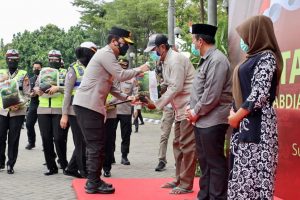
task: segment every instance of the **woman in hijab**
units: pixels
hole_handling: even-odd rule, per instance
[[[241,49],[247,53],[246,59],[235,68],[233,75],[233,92],[234,102],[233,107],[228,118],[230,124],[234,129],[231,139],[231,165],[228,189],[228,199],[273,199],[275,173],[278,161],[278,143],[277,120],[276,114],[272,104],[278,92],[278,86],[282,68],[282,58],[275,35],[271,19],[262,15],[258,15],[250,18],[237,27],[236,29],[241,38]]]

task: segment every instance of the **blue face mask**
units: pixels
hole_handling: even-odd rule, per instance
[[[242,38],[240,41],[240,46],[242,50],[246,53],[248,52],[249,48],[250,47],[246,44],[245,43]]]
[[[192,54],[198,57],[200,57],[200,51],[196,49],[195,44],[192,43],[191,46],[191,50]]]
[[[155,61],[159,61],[160,60],[160,56],[158,56],[156,51],[151,51],[149,54],[151,60]]]

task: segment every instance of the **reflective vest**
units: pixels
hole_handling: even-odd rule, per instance
[[[22,89],[22,85],[24,78],[27,73],[25,70],[21,70],[17,69],[18,70],[17,72],[12,79],[16,80],[17,81],[19,86],[19,90]],[[9,73],[7,69],[0,69],[0,77],[6,75],[10,75],[7,73]],[[0,100],[0,108],[2,108],[2,100]],[[12,76],[9,76],[9,80],[11,77]]]
[[[41,96],[39,98],[40,104],[39,102],[39,107],[46,108],[62,108],[64,96],[64,94],[58,93],[58,95],[54,97],[48,98]],[[65,84],[61,85],[61,83],[64,83],[66,73],[66,69],[59,69],[59,72],[60,86],[62,86]]]
[[[74,63],[71,67],[74,69],[76,76],[76,81],[72,90],[72,96],[74,96],[78,87],[80,86],[84,72],[85,68],[83,65],[78,62]]]
[[[59,71],[59,82],[60,86],[64,86],[65,79],[67,71],[66,69],[62,68],[60,68]]]

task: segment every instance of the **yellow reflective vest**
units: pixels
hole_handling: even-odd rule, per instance
[[[17,72],[12,79],[16,80],[18,82],[19,88],[19,89],[22,88],[23,81],[25,76],[27,73],[27,71],[23,70],[21,70],[17,69]],[[0,69],[0,77],[5,75],[9,75],[8,69]],[[0,108],[2,108],[2,102],[0,99]]]
[[[39,102],[39,107],[44,108],[62,108],[63,104],[64,94],[59,93],[58,95],[54,97],[48,98],[41,96],[39,98],[40,104]],[[60,86],[64,86],[64,82],[66,74],[66,69],[59,69],[59,78]]]

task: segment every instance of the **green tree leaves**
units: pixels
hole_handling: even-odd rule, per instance
[[[12,43],[7,45],[4,49],[3,53],[9,48],[13,48],[18,50],[20,55],[20,60],[19,64],[21,68],[31,72],[31,67],[33,62],[38,60],[42,62],[44,66],[48,66],[48,60],[47,56],[48,52],[52,49],[56,49],[61,51],[66,68],[67,67],[76,60],[75,53],[75,48],[79,46],[83,41],[87,41],[88,37],[87,32],[78,26],[71,27],[67,32],[53,24],[49,24],[37,30],[30,32],[26,30],[22,33],[17,33],[13,38]]]

